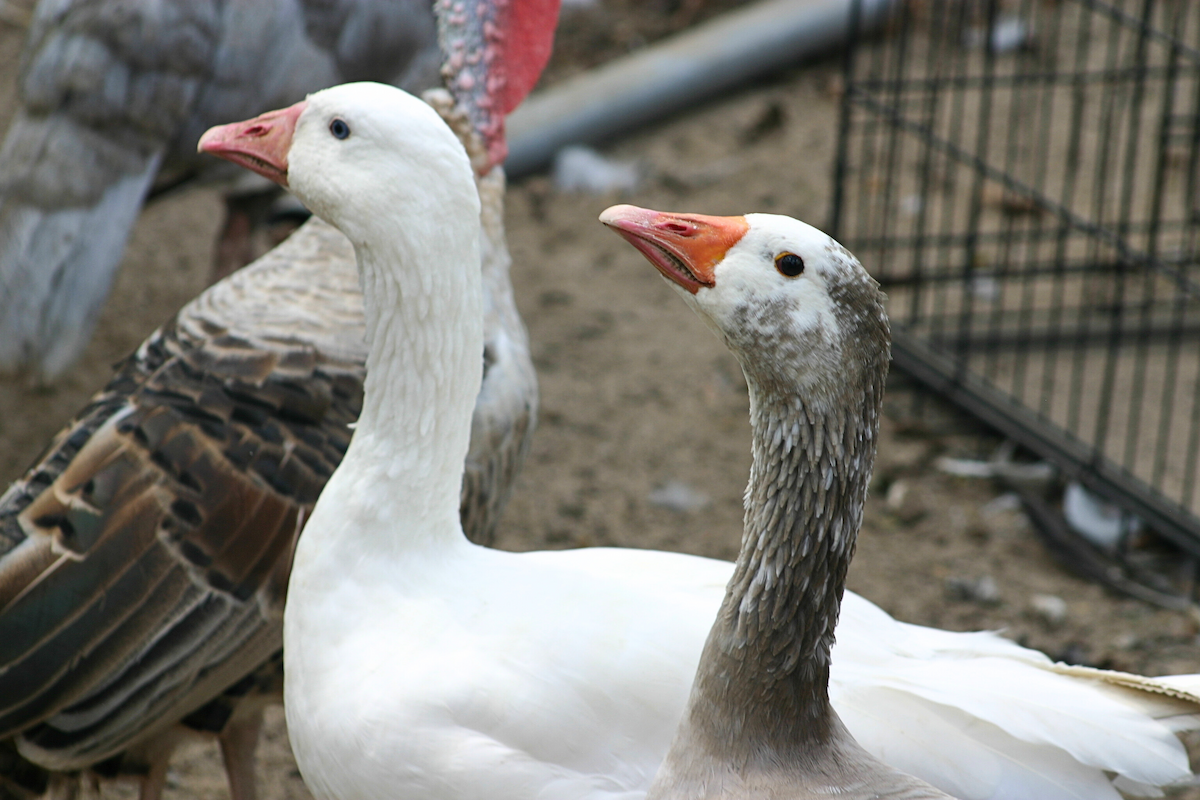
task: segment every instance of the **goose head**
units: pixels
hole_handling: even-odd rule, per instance
[[[882,291],[854,256],[828,235],[807,224],[785,216],[764,214],[724,217],[685,213],[660,212],[623,204],[606,209],[599,219],[639,250],[737,357],[754,389],[780,396],[800,394],[811,411],[842,409],[846,398],[880,382],[889,358],[890,336]]]
[[[425,219],[431,208],[455,208],[468,217],[478,217],[479,203],[467,154],[448,126],[429,105],[398,88],[376,83],[365,82],[340,85],[313,94],[288,108],[263,114],[251,120],[214,127],[202,136],[197,149],[242,165],[291,190],[309,209],[341,230],[358,246],[368,241],[383,219]]]

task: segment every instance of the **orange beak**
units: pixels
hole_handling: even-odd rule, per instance
[[[288,164],[287,155],[291,147],[297,120],[306,107],[306,101],[302,101],[285,109],[269,112],[247,121],[213,127],[203,134],[198,145],[198,152],[204,152],[226,159],[255,172],[283,186],[288,187]]]
[[[694,294],[703,286],[714,286],[714,269],[724,258],[729,249],[743,237],[750,226],[743,216],[723,217],[695,214],[659,212],[630,205],[618,205],[605,210],[599,220],[626,239],[654,265],[662,275]]]

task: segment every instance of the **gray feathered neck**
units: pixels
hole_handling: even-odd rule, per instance
[[[701,736],[718,757],[742,759],[785,757],[812,742],[826,740],[837,723],[828,701],[829,661],[847,570],[854,550],[875,455],[881,405],[890,352],[890,333],[879,285],[855,264],[843,280],[828,286],[838,330],[794,330],[790,309],[765,303],[739,309],[754,337],[741,342],[736,333],[726,332],[726,340],[742,364],[750,388],[753,462],[746,494],[743,540],[735,572],[703,653],[687,716],[693,739]],[[834,258],[854,258],[835,245]]]

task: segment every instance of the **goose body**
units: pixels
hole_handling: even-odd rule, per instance
[[[516,554],[483,550],[464,540],[455,512],[479,371],[481,285],[477,268],[478,206],[466,158],[450,131],[423,106],[397,89],[359,83],[319,92],[297,107],[211,130],[201,146],[285,184],[319,215],[344,232],[355,247],[365,299],[369,350],[363,412],[344,460],[330,480],[297,546],[284,622],[287,718],[301,774],[319,800],[384,798],[639,798],[644,796],[683,712],[707,632],[722,601],[733,565],[689,556],[611,549]],[[1115,797],[1106,769],[1130,781],[1159,785],[1189,776],[1186,754],[1173,733],[1199,708],[1185,678],[1160,681],[1064,667],[992,634],[959,634],[900,624],[862,598],[846,594],[830,678],[830,700],[856,740],[881,761],[961,797]]]

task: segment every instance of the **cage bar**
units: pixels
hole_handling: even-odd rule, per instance
[[[900,0],[882,35],[860,37],[851,25],[830,231],[859,257],[888,290],[896,366],[1046,459],[1102,497],[1112,499],[1196,558],[1200,558],[1200,45],[1200,4],[1182,0]]]

